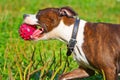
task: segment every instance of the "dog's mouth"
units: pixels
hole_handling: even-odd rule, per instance
[[[32,38],[30,39],[34,39],[32,40],[37,39],[43,36],[44,35],[44,31],[45,31],[43,27],[39,27],[41,28],[36,28],[36,29],[30,37]]]
[[[40,22],[39,24],[37,17],[36,19],[36,15],[28,14],[24,14],[23,17],[24,18],[24,22],[22,22],[31,26],[31,27],[34,26],[36,27],[34,31],[30,36],[31,39],[33,40],[37,40],[37,39],[42,37],[46,31],[46,27],[43,27],[46,25],[40,25]]]

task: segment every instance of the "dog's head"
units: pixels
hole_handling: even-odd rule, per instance
[[[36,40],[39,39],[39,40],[42,39],[46,39],[48,38],[44,35],[50,32],[58,26],[61,20],[63,20],[64,24],[69,26],[69,25],[73,24],[75,19],[74,20],[74,16],[78,15],[73,11],[74,10],[69,7],[63,7],[61,8],[48,8],[40,10],[39,10],[37,14],[33,15],[29,14],[26,14],[22,17],[24,17],[24,23],[26,23],[30,25],[37,25],[39,28],[39,25],[42,32],[41,34],[40,32],[38,36],[37,32],[35,35],[37,36],[32,36],[32,38]]]

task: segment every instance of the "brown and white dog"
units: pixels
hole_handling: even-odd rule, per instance
[[[120,72],[120,24],[101,23],[94,23],[88,22],[84,20],[80,19],[79,27],[76,40],[77,40],[77,42],[74,48],[74,52],[73,53],[74,57],[78,63],[79,64],[79,68],[74,70],[71,72],[64,74],[58,79],[63,80],[71,79],[88,77],[95,74],[95,71],[97,71],[105,76],[104,78],[107,80],[118,80],[118,75]],[[37,14],[33,15],[29,14],[24,15],[24,23],[26,23],[32,25],[40,25],[42,29],[41,28],[42,33],[37,33],[37,31],[30,37],[34,40],[39,40],[54,39],[58,39],[68,43],[71,37],[74,24],[76,19],[74,17],[78,15],[69,7],[63,7],[61,8],[48,8],[40,10]]]

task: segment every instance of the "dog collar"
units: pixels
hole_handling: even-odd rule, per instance
[[[76,19],[73,29],[71,38],[67,46],[67,54],[66,52],[67,56],[70,56],[74,49],[74,47],[77,42],[76,37],[78,32],[79,24],[80,20],[79,17],[76,17]]]

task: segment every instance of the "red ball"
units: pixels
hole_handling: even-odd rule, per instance
[[[19,29],[19,33],[21,37],[25,40],[31,40],[31,37],[30,37],[37,28],[37,26],[33,25],[29,25],[24,23],[24,24],[21,25]]]

